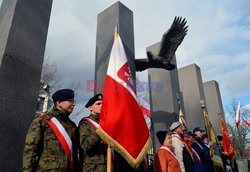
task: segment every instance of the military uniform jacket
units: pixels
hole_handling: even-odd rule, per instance
[[[85,172],[106,172],[106,165],[107,161],[106,157],[107,153],[107,147],[97,133],[91,124],[83,118],[80,122],[79,124],[79,128],[80,146],[81,150],[80,154],[82,162],[83,170]],[[99,116],[91,114],[87,117],[98,123],[99,123]]]
[[[51,127],[47,123],[45,120],[53,116],[60,122],[67,132],[72,141],[73,147],[73,154],[74,170],[76,167],[77,161],[78,137],[77,128],[74,122],[69,119],[68,114],[62,114],[57,108],[53,108],[51,112],[47,113],[42,116],[37,116],[32,122],[27,134],[24,148],[23,159],[23,172],[36,172],[34,171],[40,172],[44,171],[57,172],[67,172],[71,171],[69,163],[68,158],[65,152]]]

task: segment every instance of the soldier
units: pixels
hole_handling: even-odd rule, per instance
[[[85,106],[85,107],[89,109],[91,113],[88,117],[82,119],[79,124],[80,149],[80,156],[82,163],[84,172],[104,172],[106,171],[106,167],[107,159],[106,157],[107,153],[107,146],[102,140],[96,132],[96,130],[99,124],[99,116],[101,112],[102,102],[102,96],[101,94],[97,94],[89,100]]]
[[[71,114],[73,110],[75,105],[74,98],[74,94],[73,90],[69,89],[62,89],[55,92],[52,96],[54,102],[54,106],[52,110],[44,114],[37,115],[36,117],[32,122],[27,134],[25,142],[23,157],[23,172],[43,171],[58,172],[71,172],[76,169],[77,159],[77,151],[78,137],[77,128],[74,122],[69,119],[69,115]]]

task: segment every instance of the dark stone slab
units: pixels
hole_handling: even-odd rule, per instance
[[[185,114],[188,130],[193,131],[194,126],[195,127],[200,127],[204,129],[205,129],[204,121],[202,113],[201,104],[200,100],[205,100],[202,78],[200,69],[196,64],[192,64],[178,69],[180,87],[183,97],[184,100]]]
[[[219,118],[217,114],[220,113],[224,119],[224,112],[221,98],[220,91],[218,83],[214,80],[213,80],[211,81],[210,81],[203,83],[204,90],[206,103],[207,107],[206,107],[209,118],[217,134],[221,134],[222,133],[221,129],[220,122]]]
[[[95,71],[95,81],[97,82],[95,90],[95,93],[99,93],[103,91],[103,86],[105,79],[106,74],[109,61],[110,54],[114,39],[115,26],[118,25],[119,34],[122,40],[131,70],[133,78],[135,80],[135,66],[134,61],[135,57],[134,48],[134,37],[133,16],[133,12],[130,10],[119,1],[114,4],[99,14],[97,18],[97,29],[96,48]]]
[[[149,82],[150,88],[150,102],[151,106],[152,116],[153,129],[154,133],[151,134],[155,136],[155,133],[160,130],[169,130],[169,129],[171,125],[174,121],[178,120],[178,104],[177,97],[177,93],[182,101],[182,96],[180,90],[178,75],[178,72],[176,68],[172,71],[168,71],[164,69],[155,68],[151,69],[148,69]],[[159,46],[160,48],[160,43],[156,43],[151,46],[147,47],[147,51],[150,51],[154,53],[158,52]],[[154,150],[158,150],[157,149],[159,145],[158,139],[154,136]],[[176,65],[176,59],[174,58],[172,62],[172,63]],[[183,108],[182,106],[182,109],[184,112]]]
[[[52,3],[52,0],[3,0],[0,12],[0,119],[0,138],[1,142],[0,147],[0,167],[1,171],[21,171],[22,163],[22,155],[25,137],[28,128],[35,112],[40,80],[48,27]]]

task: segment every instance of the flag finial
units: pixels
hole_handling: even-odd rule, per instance
[[[115,27],[114,38],[116,39],[118,37],[119,31],[119,20],[117,19]]]

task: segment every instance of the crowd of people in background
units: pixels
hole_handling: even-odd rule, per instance
[[[155,171],[158,172],[216,172],[220,171],[231,172],[238,172],[237,163],[231,161],[228,156],[223,150],[223,145],[222,143],[223,137],[219,135],[218,139],[220,142],[221,156],[223,163],[223,168],[216,168],[216,167],[210,154],[212,144],[213,143],[209,142],[208,135],[199,127],[194,128],[192,132],[185,130],[180,122],[174,122],[171,126],[169,131],[157,131],[156,135],[159,141],[160,145],[155,156]]]

